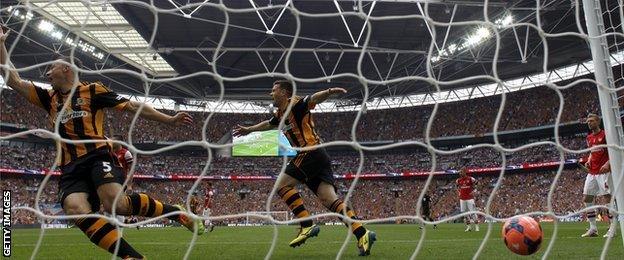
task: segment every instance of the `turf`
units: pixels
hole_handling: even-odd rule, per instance
[[[212,232],[198,238],[189,259],[263,259],[270,248],[274,229],[268,225],[263,227],[218,227]],[[463,232],[463,224],[442,224],[436,231],[428,226],[424,244],[417,257],[419,259],[470,259],[474,255],[486,233],[486,225],[481,225],[481,232]],[[348,230],[342,226],[323,226],[318,237],[310,239],[302,247],[291,249],[287,244],[297,231],[296,226],[279,226],[278,241],[271,259],[335,259]],[[191,239],[191,233],[182,228],[146,228],[139,230],[125,228],[123,233],[127,240],[140,252],[150,259],[182,259]],[[46,230],[41,248],[36,255],[36,259],[110,259],[110,254],[91,244],[77,228],[57,230]],[[413,254],[422,231],[415,225],[369,225],[368,227],[376,231],[378,239],[368,259],[407,259]],[[586,228],[586,223],[564,223],[559,225],[558,235],[549,259],[598,259],[605,242],[603,237],[587,238],[578,237]],[[545,239],[541,249],[535,255],[528,257],[516,256],[505,248],[500,236],[500,224],[494,224],[490,238],[479,259],[537,259],[542,257],[553,232],[553,224],[543,223]],[[39,234],[40,229],[14,229],[12,259],[29,259]],[[624,249],[620,235],[611,242],[607,259],[624,259]],[[358,259],[355,239],[351,238],[341,259]],[[601,235],[606,229],[606,225],[600,224]]]
[[[277,145],[279,131],[266,131],[264,132],[255,132],[250,134],[246,136],[239,137],[235,140],[234,145],[232,148],[232,156],[278,156],[278,143]]]

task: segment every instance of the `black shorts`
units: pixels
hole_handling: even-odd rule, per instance
[[[430,213],[430,208],[426,207],[423,207],[422,210],[422,216],[425,216],[430,217],[431,211]]]
[[[324,148],[320,148],[315,150],[299,152],[289,163],[285,169],[285,173],[294,178],[307,185],[315,194],[321,182],[325,182],[334,186],[334,181],[335,181],[331,167],[331,161],[328,154]]]
[[[124,180],[123,169],[117,165],[116,160],[110,153],[101,152],[97,152],[92,155],[88,155],[84,158],[78,159],[78,161],[70,163],[69,165],[61,167],[61,174],[59,182],[59,199],[62,206],[66,197],[70,194],[80,192],[88,193],[88,200],[91,205],[92,212],[98,212],[100,208],[100,201],[97,192],[97,188],[103,184],[112,183],[116,183],[123,184]]]

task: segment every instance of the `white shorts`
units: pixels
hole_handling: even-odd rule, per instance
[[[207,208],[203,210],[203,216],[205,217],[209,217],[211,212],[211,209],[209,208]]]
[[[583,192],[584,195],[599,196],[610,194],[608,182],[608,173],[604,174],[600,174],[596,175],[591,174],[587,174],[584,185]]]
[[[474,199],[466,200],[461,200],[460,198],[460,211],[462,212],[471,211],[475,211],[475,204]]]

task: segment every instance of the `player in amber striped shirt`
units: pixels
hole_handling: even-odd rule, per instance
[[[295,185],[302,183],[306,184],[317,196],[321,203],[328,209],[352,219],[356,219],[355,211],[345,204],[335,193],[334,179],[329,156],[324,148],[314,148],[298,152],[295,158],[290,161],[285,170],[285,174],[280,175],[277,181],[278,193],[282,200],[286,203],[297,218],[305,218],[310,216]],[[317,92],[312,95],[302,97],[293,95],[293,86],[291,82],[283,80],[278,80],[273,85],[271,95],[278,108],[277,113],[270,119],[249,127],[237,126],[234,130],[233,135],[245,135],[252,132],[270,130],[278,127],[280,120],[285,120],[283,131],[293,147],[308,148],[320,144],[321,140],[315,130],[315,125],[310,111],[318,104],[335,94],[342,94],[347,92],[342,88],[332,88]],[[348,223],[357,240],[357,245],[361,256],[368,255],[377,235],[372,231],[367,230],[359,221]],[[304,243],[308,238],[316,236],[321,229],[310,220],[300,221],[301,228],[296,238],[290,242],[290,247],[296,247]],[[289,104],[293,104],[290,113],[285,113]]]
[[[101,83],[92,83],[80,82],[77,68],[81,68],[79,60],[61,57],[53,62],[46,74],[53,90],[46,90],[36,86],[31,82],[22,80],[10,61],[5,44],[8,34],[3,27],[0,31],[0,62],[7,70],[1,68],[0,73],[5,77],[7,85],[33,104],[43,109],[49,114],[51,123],[58,123],[59,134],[64,139],[59,142],[62,147],[59,188],[60,202],[66,215],[90,214],[98,211],[101,204],[107,213],[111,213],[113,204],[116,205],[115,212],[120,215],[134,215],[154,217],[184,209],[180,206],[166,204],[152,198],[146,194],[137,194],[123,195],[114,203],[116,195],[122,193],[123,173],[121,169],[115,162],[115,158],[105,137],[103,128],[104,108],[113,108],[135,114],[142,103],[129,100],[113,92]],[[93,243],[113,254],[118,243],[117,256],[124,259],[144,259],[142,255],[135,250],[122,238],[118,237],[117,228],[106,219],[101,217],[80,217],[75,219],[75,223],[89,238]],[[189,124],[193,119],[184,112],[171,116],[161,113],[146,104],[141,111],[141,117],[173,125]],[[198,233],[204,233],[203,222],[191,220],[186,214],[177,214],[169,217],[193,231],[195,221],[199,228]],[[70,141],[92,141],[88,143],[76,143]]]

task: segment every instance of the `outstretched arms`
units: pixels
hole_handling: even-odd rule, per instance
[[[7,28],[1,26],[0,35],[0,63],[5,67],[0,69],[0,75],[5,77],[6,83],[11,88],[16,91],[22,96],[27,98],[30,96],[31,92],[34,87],[31,82],[23,81],[15,69],[8,56],[8,52],[5,45],[5,42],[9,33]]]
[[[332,95],[337,94],[342,94],[347,93],[347,90],[343,88],[330,88],[325,90],[314,93],[310,98],[310,102],[313,104],[317,104],[321,103],[327,99]]]
[[[264,131],[274,129],[277,127],[275,125],[271,124],[270,120],[265,120],[255,125],[246,127],[241,125],[237,125],[234,129],[232,134],[234,135],[232,136],[241,136],[246,135],[252,132],[259,131]]]
[[[160,112],[149,105],[145,104],[142,109],[140,116],[143,118],[167,124],[174,125],[192,125],[193,121],[192,117],[188,113],[184,112],[179,112],[172,116]],[[125,111],[136,113],[142,104],[141,102],[135,101],[128,101],[124,108]]]

